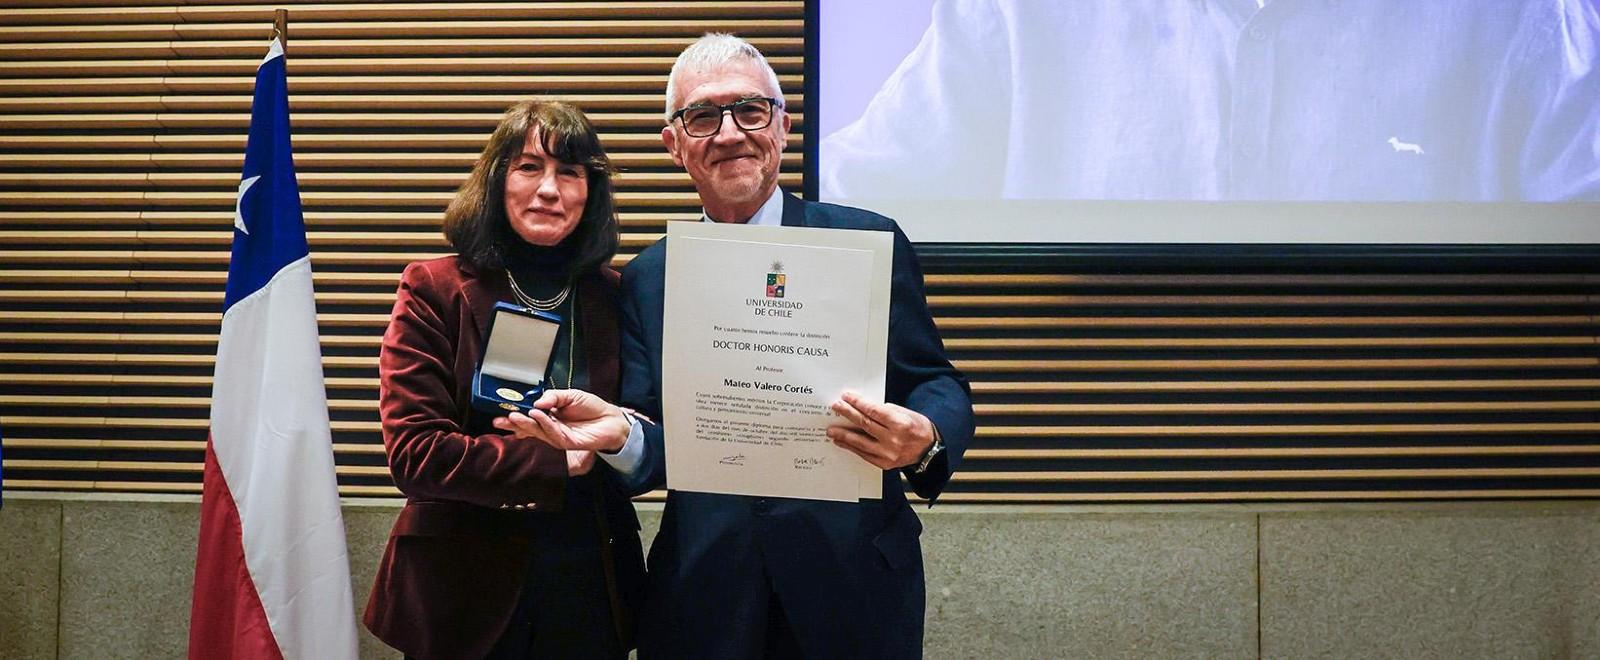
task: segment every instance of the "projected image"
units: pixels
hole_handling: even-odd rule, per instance
[[[822,7],[819,190],[822,200],[907,198],[1076,200],[1426,202],[1485,201],[1600,201],[1600,14],[1594,0],[926,0],[901,3],[913,34],[896,38],[897,20],[851,19],[849,11],[887,11],[883,4],[835,1]],[[855,101],[848,91],[875,57],[889,57],[881,79]],[[863,29],[882,36],[861,39]]]

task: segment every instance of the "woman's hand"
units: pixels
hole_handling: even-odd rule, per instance
[[[623,447],[631,430],[631,422],[621,409],[588,392],[569,389],[565,390],[546,390],[534,404],[528,415],[513,411],[510,416],[494,419],[493,426],[511,432],[517,437],[538,439],[558,449],[588,452],[602,451],[614,453]]]

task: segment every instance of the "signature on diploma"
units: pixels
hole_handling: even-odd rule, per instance
[[[722,457],[718,462],[719,464],[737,466],[745,466],[746,455],[738,454],[740,455],[734,455]]]
[[[826,457],[802,457],[793,459],[793,469],[802,470],[809,470],[824,465],[826,461]]]

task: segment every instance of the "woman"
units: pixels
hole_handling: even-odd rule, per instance
[[[607,266],[618,244],[610,165],[591,124],[577,108],[558,102],[526,101],[510,107],[445,213],[444,230],[457,255],[410,264],[404,271],[379,360],[382,428],[392,477],[408,500],[393,528],[365,614],[365,624],[383,641],[415,658],[622,658],[633,645],[631,615],[642,589],[643,565],[635,511],[607,468],[589,452],[565,452],[540,441],[523,415],[514,434],[496,431],[496,419],[471,408],[469,386],[480,357],[492,307],[501,300],[550,311],[564,318],[546,383],[553,388],[584,390],[614,400],[618,388],[617,274]],[[628,429],[620,410],[603,403],[612,413],[608,432]]]

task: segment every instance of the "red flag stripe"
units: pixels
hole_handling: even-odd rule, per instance
[[[239,658],[282,660],[282,656],[272,632],[264,609],[245,561],[240,516],[208,438],[205,456],[201,520],[192,606],[188,657],[192,660]]]

